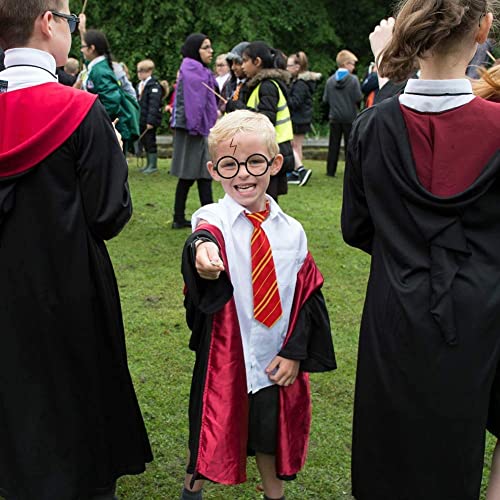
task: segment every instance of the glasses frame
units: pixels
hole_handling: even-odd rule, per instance
[[[259,177],[266,174],[273,163],[276,157],[269,159],[264,155],[260,153],[254,153],[249,155],[246,160],[242,162],[238,161],[234,156],[228,155],[222,157],[218,159],[214,166],[214,170],[216,171],[219,176],[225,179],[231,179],[237,176],[240,170],[240,167],[243,165],[250,176]],[[250,171],[247,164],[248,160],[253,156],[257,156],[261,157],[265,160],[267,164],[266,168],[263,172],[259,174],[255,174]],[[229,158],[235,161],[238,167],[235,171],[234,175],[230,176],[223,175],[219,170],[219,166],[220,162],[227,158]]]
[[[69,26],[70,32],[70,33],[74,33],[80,22],[80,21],[79,17],[75,14],[68,14],[62,13],[58,11],[53,10],[49,10],[54,16],[62,18],[67,20]]]

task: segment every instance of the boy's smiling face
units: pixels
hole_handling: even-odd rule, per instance
[[[278,173],[283,163],[283,158],[281,154],[277,154],[273,162],[270,166],[265,174],[256,177],[248,173],[244,165],[240,165],[239,170],[236,176],[230,179],[222,178],[217,172],[215,168],[217,161],[221,158],[227,156],[234,157],[237,161],[242,162],[246,161],[248,157],[254,154],[261,154],[271,161],[272,157],[263,141],[262,137],[257,134],[239,132],[229,140],[220,142],[216,149],[215,162],[210,161],[207,165],[208,169],[214,180],[220,182],[225,192],[241,205],[251,212],[261,211],[265,209],[266,202],[266,198],[265,194],[270,181],[270,176]]]

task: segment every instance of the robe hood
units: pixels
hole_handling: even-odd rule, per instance
[[[0,179],[6,179],[22,175],[34,167],[64,143],[73,133],[81,123],[98,97],[54,82],[34,86],[0,94],[0,115],[2,119],[0,123]]]

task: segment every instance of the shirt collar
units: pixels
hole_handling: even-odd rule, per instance
[[[404,92],[399,99],[401,104],[421,112],[441,112],[458,107],[467,103],[474,99],[471,82],[465,79],[433,80],[410,79],[407,84]]]
[[[104,55],[101,55],[92,60],[88,65],[88,71],[90,72],[93,67],[97,64],[107,59],[106,58]]]
[[[4,64],[6,68],[12,66],[23,65],[27,64],[32,66],[36,66],[50,72],[55,76],[56,70],[56,62],[54,57],[49,53],[38,49],[30,48],[15,48],[6,50]]]
[[[221,202],[227,206],[229,215],[229,222],[232,227],[236,221],[240,216],[244,217],[245,212],[250,213],[246,208],[239,204],[230,196],[226,193],[224,197]],[[270,212],[269,219],[273,219],[279,216],[284,216],[283,212],[280,207],[273,198],[266,194],[266,197],[270,204]],[[285,216],[283,220],[287,220]]]

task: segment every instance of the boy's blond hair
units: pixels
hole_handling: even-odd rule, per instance
[[[73,75],[77,75],[78,74],[80,65],[78,60],[74,58],[69,58],[64,66],[64,71],[69,74]]]
[[[141,61],[137,64],[137,69],[139,69],[147,71],[154,71],[155,67],[155,66],[154,62],[150,59],[146,59]]]
[[[337,54],[336,58],[336,62],[339,67],[344,67],[345,63],[351,62],[355,63],[359,60],[358,59],[353,53],[348,50],[342,50]]]
[[[239,110],[227,114],[217,122],[215,126],[212,128],[208,137],[208,144],[210,155],[214,162],[216,159],[216,150],[218,145],[222,142],[230,140],[238,133],[256,134],[261,137],[263,142],[272,158],[279,153],[279,147],[276,141],[276,134],[275,129],[268,117],[264,115],[247,110]]]

